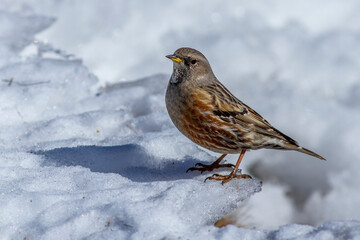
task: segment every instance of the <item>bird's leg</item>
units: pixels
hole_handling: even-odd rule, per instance
[[[202,174],[205,171],[213,171],[215,169],[219,168],[234,167],[234,165],[232,164],[219,164],[227,154],[224,154],[221,156],[214,162],[210,165],[206,165],[201,163],[196,163],[195,166],[200,166],[198,167],[192,167],[186,170],[188,171],[185,172],[192,171],[196,171],[194,170],[201,171]]]
[[[236,174],[237,171],[244,155],[246,151],[244,148],[241,153],[235,166],[231,173],[229,175],[225,175],[215,174],[210,177],[208,177],[204,180],[213,180],[222,181],[222,184],[224,184],[228,182],[232,179],[235,178],[242,179],[242,178],[246,179],[250,179],[253,178],[249,175],[245,174]]]

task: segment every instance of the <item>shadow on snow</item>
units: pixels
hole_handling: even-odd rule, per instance
[[[184,159],[175,161],[157,158],[147,153],[142,146],[134,144],[126,144],[128,145],[114,146],[82,146],[71,148],[61,148],[45,151],[39,151],[34,154],[45,156],[45,159],[42,166],[80,166],[88,168],[93,172],[110,173],[117,173],[133,181],[138,182],[165,181],[169,180],[186,179],[192,178],[200,174],[198,171],[185,173],[187,169],[194,166],[199,160],[189,157],[185,157]],[[208,164],[208,162],[201,162],[203,163]]]

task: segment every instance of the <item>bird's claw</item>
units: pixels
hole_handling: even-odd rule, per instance
[[[226,183],[235,178],[242,179],[251,179],[253,178],[249,175],[245,174],[232,174],[226,175],[214,174],[211,176],[206,178],[204,181],[205,183],[207,180],[211,180],[222,181],[222,185]]]

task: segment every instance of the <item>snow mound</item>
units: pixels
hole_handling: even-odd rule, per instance
[[[97,90],[98,79],[78,60],[69,60],[60,55],[55,59],[36,54],[23,60],[19,58],[17,62],[7,62],[0,70],[0,74],[4,79],[0,88],[0,110],[3,116],[0,121],[0,145],[1,153],[0,184],[2,191],[0,202],[3,209],[0,214],[0,231],[3,238],[50,239],[128,237],[157,239],[174,236],[213,224],[218,219],[237,208],[239,203],[262,189],[258,180],[235,180],[225,186],[218,182],[202,182],[210,174],[186,173],[186,169],[198,162],[204,162],[215,159],[192,144],[173,128],[167,115],[163,99],[167,76],[159,75],[136,81],[108,86]],[[28,26],[26,43],[30,43],[35,33],[49,26],[49,18],[36,17],[44,22]],[[14,26],[23,19],[17,14],[0,13]],[[19,47],[7,50],[15,55],[20,51]]]
[[[272,0],[266,4],[258,0],[247,3],[208,1],[205,9],[202,3],[157,1],[148,3],[109,1],[101,2],[90,0],[85,6],[82,1],[65,2],[57,1],[4,1],[0,8],[0,186],[0,235],[5,239],[178,239],[225,239],[234,238],[265,239],[356,239],[359,235],[359,156],[360,114],[359,107],[360,91],[358,54],[360,45],[358,19],[359,4],[356,0],[340,6],[336,1],[291,4],[280,0]],[[182,45],[200,49],[209,59],[216,75],[234,94],[265,117],[270,123],[302,144],[327,158],[326,163],[295,152],[260,150],[247,153],[241,167],[256,180],[235,180],[223,186],[218,182],[202,182],[211,173],[184,172],[198,162],[209,163],[220,156],[200,148],[181,135],[173,126],[166,112],[164,95],[172,64],[163,57]],[[256,226],[258,230],[228,226],[218,229],[212,224],[230,213],[234,224],[249,227]],[[174,17],[175,9],[178,16],[188,16],[181,21]],[[229,162],[237,161],[235,156],[226,156]],[[325,15],[320,16],[316,10],[321,6]],[[54,25],[54,17],[43,17],[40,13],[58,17]]]

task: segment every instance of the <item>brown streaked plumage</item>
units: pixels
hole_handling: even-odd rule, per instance
[[[197,144],[215,152],[224,154],[211,165],[197,164],[198,167],[189,168],[188,170],[211,171],[216,168],[227,167],[234,167],[233,171],[228,175],[222,175],[216,174],[206,179],[215,180],[222,180],[223,184],[234,178],[250,178],[250,176],[243,174],[237,175],[236,173],[243,156],[247,150],[265,148],[287,150],[295,150],[325,160],[323,157],[307,149],[300,147],[296,141],[282,133],[271,125],[255,111],[232,95],[230,91],[218,81],[214,74],[208,61],[203,54],[194,49],[188,48],[179,48],[174,54],[166,56],[174,61],[173,68],[173,72],[169,82],[166,94],[166,106],[171,119],[176,127],[187,137]],[[228,154],[235,154],[240,153],[239,158],[235,166],[230,164],[220,164],[221,160]]]

